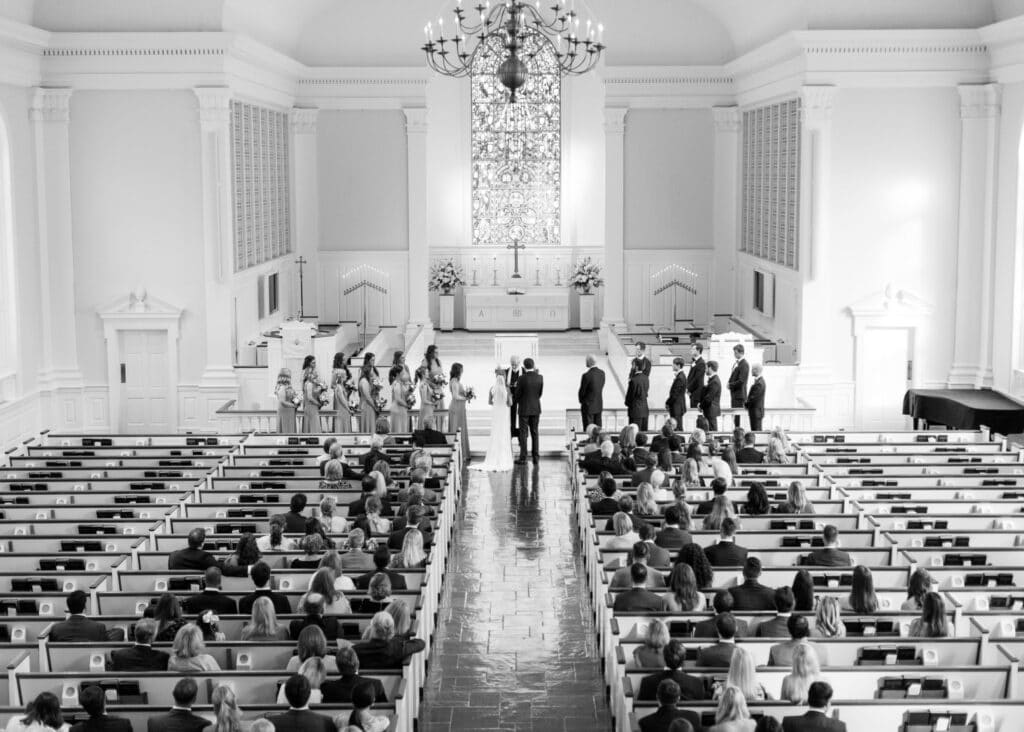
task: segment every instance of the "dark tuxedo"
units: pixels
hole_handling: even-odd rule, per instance
[[[700,404],[701,410],[708,422],[709,426],[709,430],[713,432],[718,430],[717,419],[720,414],[720,402],[722,387],[720,380],[717,373],[709,377],[702,395]]]
[[[692,538],[689,532],[676,527],[666,527],[657,533],[654,542],[657,546],[672,550],[679,550],[683,546],[692,542]]]
[[[686,411],[686,397],[687,379],[686,375],[681,368],[675,375],[670,390],[669,396],[665,404],[667,410],[672,418],[676,420],[677,427],[681,427],[682,423],[682,418]]]
[[[747,397],[747,384],[750,369],[749,364],[746,360],[741,358],[734,365],[727,383],[730,395],[730,406],[734,408],[743,408]]]
[[[199,614],[207,610],[212,610],[219,615],[233,615],[238,613],[238,606],[236,601],[232,598],[214,590],[204,590],[204,591],[185,600],[184,605],[187,612],[194,614]]]
[[[260,597],[268,597],[271,601],[274,607],[276,614],[288,614],[292,612],[289,600],[286,595],[267,589],[259,589],[254,592],[241,598],[238,603],[238,613],[246,615],[251,614],[252,608],[256,600]]]
[[[641,431],[646,431],[648,427],[649,407],[648,407],[649,379],[643,371],[637,371],[630,377],[625,396],[625,404],[630,422],[638,425]]]
[[[331,718],[308,710],[290,710],[279,714],[268,715],[267,719],[273,723],[275,732],[337,732],[337,728]]]
[[[510,427],[512,436],[517,438],[520,426],[517,419],[519,401],[516,389],[519,379],[523,376],[524,372],[521,367],[516,372],[509,368],[504,369],[505,377],[505,382],[511,397],[510,416]]]
[[[714,618],[697,623],[694,627],[693,636],[694,639],[705,639],[703,638],[718,639],[718,634],[715,622],[717,615]],[[735,639],[747,637],[749,630],[749,626],[747,621],[734,617],[736,628]]]
[[[744,402],[743,406],[747,409],[750,422],[750,427],[752,431],[760,431],[762,428],[762,423],[764,415],[764,406],[766,387],[763,376],[759,376],[754,381]]]
[[[138,672],[151,671],[166,671],[168,666],[169,654],[163,651],[156,650],[146,645],[135,645],[130,647],[112,650],[110,654],[111,660],[110,671],[134,671]]]
[[[710,564],[714,567],[730,567],[743,566],[747,558],[748,550],[735,544],[733,541],[719,542],[705,548],[704,552]]]
[[[168,570],[186,570],[204,572],[208,567],[217,565],[217,561],[211,553],[201,549],[184,548],[171,553],[168,558]],[[304,532],[304,527],[298,531]]]
[[[672,680],[679,686],[681,694],[680,699],[686,701],[696,701],[708,698],[702,678],[688,674],[678,670],[666,670],[643,677],[636,698],[643,701],[656,699],[658,686],[662,680]]]
[[[194,713],[190,710],[178,709],[173,709],[166,713],[151,717],[147,721],[147,732],[201,732],[206,726],[210,725],[210,721]]]
[[[730,666],[733,653],[736,647],[736,643],[719,641],[713,645],[702,648],[698,651],[697,666],[704,667],[711,667],[726,668]]]
[[[833,547],[827,547],[810,552],[808,559],[808,563],[813,566],[838,567],[850,567],[854,565],[850,554]]]
[[[379,678],[354,675],[347,677],[342,676],[337,679],[324,681],[321,685],[323,703],[350,703],[353,689],[364,683],[369,683],[373,685],[375,692],[375,703],[387,703],[388,699],[382,683]]]
[[[578,394],[583,426],[584,430],[590,423],[601,427],[601,414],[603,410],[603,390],[605,382],[605,372],[596,366],[587,369],[582,375]]]
[[[764,454],[753,447],[742,447],[736,454],[737,463],[746,464],[762,464],[764,459]]]
[[[734,599],[734,611],[753,611],[774,610],[774,590],[761,584],[755,579],[747,579],[742,584],[728,590]]]
[[[87,720],[71,725],[70,732],[133,732],[133,728],[129,719],[104,714],[98,717],[91,717]]]
[[[83,615],[72,615],[66,620],[55,624],[51,630],[49,636],[49,642],[104,642],[108,640],[106,628],[104,624],[90,619]]]
[[[693,361],[687,376],[687,391],[690,396],[690,407],[700,407],[704,386],[704,381],[706,370],[706,363],[701,357]]]
[[[445,435],[441,432],[434,429],[423,428],[412,432],[412,441],[415,446],[419,447],[435,445],[446,445],[447,441]]]
[[[402,573],[387,569],[382,570],[376,570],[368,572],[354,579],[354,583],[357,589],[364,591],[368,589],[372,577],[379,573],[385,574],[390,580],[392,590],[394,591],[407,589],[407,582],[405,577]]]
[[[618,594],[614,602],[613,609],[617,612],[641,611],[656,612],[664,612],[668,610],[664,596],[642,588],[634,588]]]
[[[689,721],[695,732],[703,732],[703,728],[700,723],[700,715],[695,711],[666,706],[661,706],[654,712],[639,719],[640,732],[667,732],[674,720],[680,718]]]
[[[817,710],[810,710],[801,716],[791,716],[783,718],[782,728],[783,732],[846,732],[847,728],[844,722],[832,718]]]
[[[518,411],[520,419],[519,434],[520,460],[525,460],[527,449],[527,440],[528,434],[532,440],[531,449],[534,461],[539,460],[539,420],[541,413],[541,404],[540,400],[543,393],[543,377],[534,370],[525,372],[516,382],[514,394],[518,405]]]

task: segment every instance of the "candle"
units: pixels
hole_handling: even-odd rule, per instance
[[[603,24],[598,24],[597,29],[598,27],[598,43],[603,43],[603,33],[604,29]]]

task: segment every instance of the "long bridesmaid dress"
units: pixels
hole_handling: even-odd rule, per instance
[[[337,413],[335,418],[334,431],[336,433],[343,434],[352,432],[352,417],[346,394],[344,383],[349,376],[345,369],[334,369],[332,376],[334,396],[334,408]]]
[[[365,377],[361,377],[358,383],[358,387],[360,396],[360,433],[374,434],[377,415],[372,394],[372,388],[369,380]]]
[[[424,429],[426,418],[434,418],[434,406],[431,400],[431,389],[429,384],[426,380],[422,380],[419,386],[419,414],[418,429]],[[442,425],[434,425],[435,429],[443,432]]]
[[[320,418],[319,413],[320,406],[319,401],[318,390],[315,383],[311,380],[306,380],[303,385],[304,398],[303,401],[303,410],[302,433],[317,433],[321,432]]]
[[[297,422],[296,415],[297,409],[293,401],[295,393],[291,386],[286,386],[282,385],[277,388],[278,405],[277,406],[277,432],[284,434],[293,434],[297,432]]]
[[[461,430],[461,438],[463,462],[469,462],[469,449],[468,428],[466,410],[466,399],[465,390],[458,379],[452,379],[449,384],[452,395],[451,404],[449,408],[449,421],[448,432],[455,432]]]
[[[405,382],[398,378],[391,384],[392,395],[390,409],[390,422],[392,434],[403,434],[409,432],[409,417],[407,397],[407,390]]]

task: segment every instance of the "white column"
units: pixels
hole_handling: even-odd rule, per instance
[[[292,289],[290,313],[323,316],[324,309],[319,297],[317,278],[314,274],[319,271],[318,257],[319,245],[319,210],[317,132],[318,108],[293,108],[290,113],[292,176],[293,247],[294,255],[290,260]],[[299,269],[294,263],[301,255],[306,261],[303,272],[302,301],[300,309]]]
[[[210,399],[216,399],[215,392],[237,392],[238,383],[233,366],[231,278],[234,270],[234,261],[231,141],[230,131],[231,115],[231,90],[226,87],[198,87],[193,90],[198,98],[201,145],[201,188],[203,215],[206,345],[206,362],[200,385],[201,389],[210,392]]]
[[[960,188],[957,266],[956,313],[953,362],[948,378],[949,387],[973,388],[992,385],[992,329],[994,233],[998,133],[1000,112],[1000,88],[998,84],[959,85],[961,122]]]
[[[712,287],[714,298],[712,303],[713,313],[734,313],[737,309],[735,271],[738,245],[737,236],[740,114],[737,107],[712,107],[714,126],[714,161],[713,224],[714,249],[713,282],[702,283],[702,287]]]
[[[69,131],[71,88],[37,88],[32,99],[30,117],[34,127],[36,143],[37,221],[40,267],[39,289],[42,331],[42,359],[39,382],[42,392],[52,392],[64,388],[81,389],[82,379],[77,360],[77,346],[74,289]],[[70,426],[81,417],[65,412],[58,417],[51,413],[45,420],[55,425]]]
[[[406,118],[407,145],[408,243],[408,314],[406,330],[410,333],[421,326],[433,330],[429,315],[428,283],[430,263],[427,236],[427,155],[426,140],[428,125],[426,107],[403,108]]]
[[[606,191],[605,211],[606,221],[605,232],[604,297],[602,325],[616,326],[624,323],[624,262],[623,258],[624,242],[624,139],[628,109],[624,107],[605,108],[605,123],[606,157],[605,161]]]

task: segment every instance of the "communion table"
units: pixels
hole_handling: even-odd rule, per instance
[[[525,294],[508,294],[505,288],[493,287],[466,287],[464,291],[466,312],[465,324],[466,330],[487,331],[564,331],[569,329],[569,312],[570,290],[563,287],[527,287]]]

